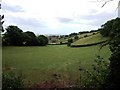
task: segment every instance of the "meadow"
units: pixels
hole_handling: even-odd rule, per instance
[[[79,45],[90,44],[99,42],[108,40],[108,38],[104,37],[99,33],[97,33],[97,34],[89,36],[87,33],[88,37],[85,37],[76,41],[73,43],[71,44],[74,45]]]
[[[16,71],[14,72],[19,72],[23,74],[25,79],[24,80],[26,84],[30,83],[34,83],[51,80],[54,79],[53,76],[55,74],[60,75],[61,80],[63,80],[70,81],[73,85],[76,81],[76,80],[80,78],[80,74],[79,69],[81,67],[86,69],[90,69],[92,64],[93,64],[95,59],[98,54],[99,50],[99,45],[92,46],[88,47],[72,48],[68,47],[65,45],[46,45],[48,46],[38,47],[40,46],[32,47],[20,47],[16,46],[3,47],[2,50],[2,65],[3,69],[6,68],[11,68],[9,69]],[[108,46],[104,46],[106,47],[103,47],[100,53],[101,57],[105,58],[103,59],[107,61],[110,55],[110,51]]]

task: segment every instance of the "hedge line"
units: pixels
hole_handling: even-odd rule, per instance
[[[60,43],[52,44],[47,44],[50,45],[64,45],[68,43],[67,42],[63,43],[59,44]]]
[[[88,44],[78,45],[72,45],[69,47],[83,47],[96,45],[101,44],[107,42],[107,40],[105,41],[103,41],[95,43]]]

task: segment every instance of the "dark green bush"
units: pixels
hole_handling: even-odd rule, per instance
[[[102,58],[98,55],[96,59],[95,60],[94,64],[92,66],[92,70],[90,71],[91,70],[81,69],[82,68],[78,69],[82,72],[83,72],[84,76],[83,77],[85,78],[82,78],[82,82],[84,83],[84,87],[86,88],[93,89],[97,90],[96,89],[104,88],[102,87],[105,82],[106,79],[109,72],[108,65],[110,64],[107,62]]]
[[[2,90],[12,90],[23,89],[24,85],[23,82],[23,78],[22,74],[18,74],[20,75],[13,73],[15,72],[4,72],[2,76]]]
[[[60,45],[61,44],[64,42],[60,41]]]
[[[74,39],[78,40],[79,38],[77,34],[74,38]]]
[[[68,39],[68,41],[67,46],[71,46],[71,43],[73,43],[73,39]]]
[[[84,35],[84,37],[87,37],[89,35]]]
[[[73,43],[73,39],[68,39],[68,42]]]

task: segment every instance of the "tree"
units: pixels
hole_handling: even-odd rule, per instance
[[[68,41],[67,46],[71,46],[71,43],[73,43],[73,39],[68,39]]]
[[[77,34],[74,38],[74,39],[78,40],[79,38]]]
[[[77,33],[73,33],[69,34],[69,38],[70,37],[77,35]]]
[[[0,32],[4,32],[3,25],[4,21],[1,21],[4,19],[4,15],[0,15]]]
[[[116,19],[111,20],[107,22],[103,25],[103,29],[101,31],[102,33],[100,34],[105,35],[107,33],[109,34],[107,35],[111,38],[110,39],[109,43],[110,49],[112,53],[109,60],[110,60],[109,70],[110,72],[108,74],[105,85],[103,86],[106,88],[120,88],[119,84],[120,82],[120,18],[116,18]],[[107,32],[108,31],[110,32]]]
[[[37,36],[38,42],[40,46],[44,46],[48,44],[48,38],[43,35],[39,35],[38,38]]]
[[[36,36],[33,32],[27,31],[28,32],[24,32],[24,37],[23,35],[24,39],[24,45],[30,46],[34,46],[38,45],[38,41]]]
[[[112,31],[112,28],[114,20],[115,19],[108,21],[104,24],[100,27],[102,27],[100,31],[100,32],[104,37],[108,37],[109,36],[111,31]]]
[[[16,26],[10,25],[12,26],[8,26],[6,29],[6,32],[3,37],[3,44],[9,45],[13,45],[17,46],[20,45],[20,47],[23,43],[23,31],[19,28]]]
[[[110,66],[109,67],[110,71],[107,78],[106,82],[105,87],[110,88],[120,88],[119,83],[120,85],[120,31],[118,35],[117,35],[111,40],[110,45],[110,49],[112,53],[109,60],[110,60]]]
[[[119,26],[120,22],[120,18],[115,18],[117,19],[113,19],[108,21],[104,24],[102,25],[100,29],[99,29],[101,34],[105,37],[111,37],[111,38],[115,36],[116,34],[120,32],[120,24]]]

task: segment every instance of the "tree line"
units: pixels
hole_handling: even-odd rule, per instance
[[[108,68],[109,72],[107,75],[104,86],[104,88],[111,89],[120,88],[119,84],[120,86],[120,18],[115,18],[117,19],[113,19],[108,21],[104,24],[102,25],[100,29],[99,29],[101,34],[105,37],[109,37],[110,39],[108,43],[111,51],[112,53],[109,59],[110,60],[110,64]]]
[[[46,36],[42,35],[37,36],[33,33],[35,32],[28,31],[24,32],[17,26],[10,25],[10,27],[9,25],[6,29],[6,32],[3,34],[2,41],[3,46],[44,46],[48,44],[48,38]]]

